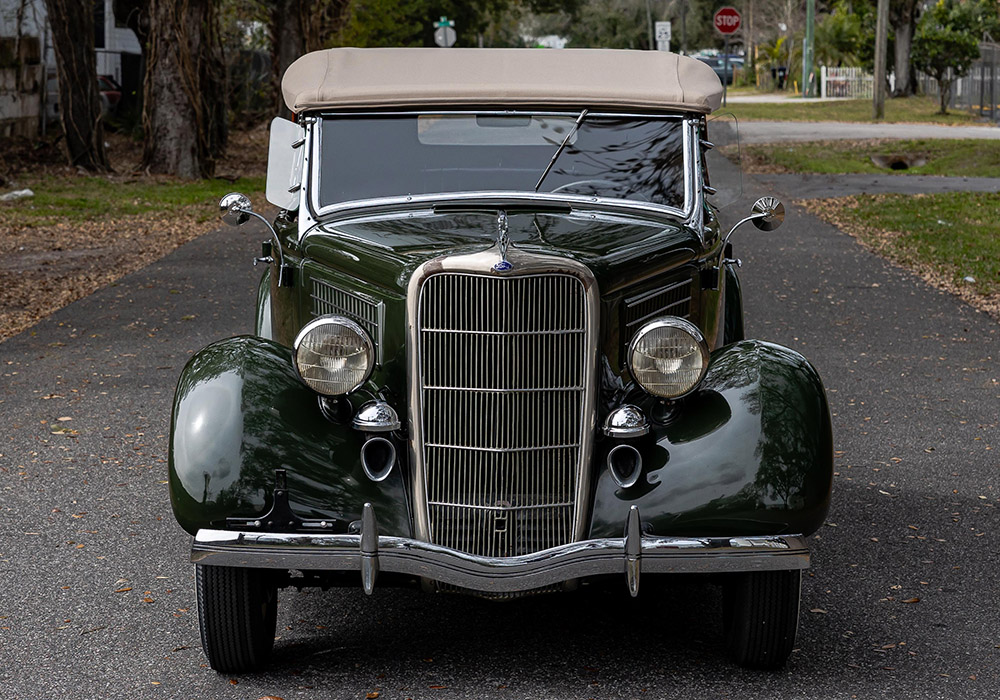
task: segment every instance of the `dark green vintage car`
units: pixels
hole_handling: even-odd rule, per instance
[[[832,437],[824,388],[813,366],[791,349],[744,337],[737,264],[711,198],[707,115],[718,106],[722,87],[712,69],[698,61],[663,52],[586,50],[336,49],[303,56],[282,81],[285,100],[298,119],[272,122],[267,199],[280,209],[265,247],[255,334],[218,341],[193,356],[179,380],[172,421],[169,483],[174,514],[193,539],[202,640],[212,668],[230,673],[264,664],[273,644],[279,587],[419,585],[426,590],[502,598],[575,589],[582,582],[615,580],[637,596],[642,576],[704,572],[724,586],[724,634],[735,661],[751,667],[781,667],[792,649],[797,626],[801,571],[809,565],[807,539],[827,513],[832,478]],[[769,231],[784,217],[780,202],[764,197],[745,220]],[[220,206],[231,224],[260,218],[245,196],[233,193]]]

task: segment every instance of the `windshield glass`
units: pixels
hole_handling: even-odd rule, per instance
[[[683,122],[677,118],[588,116],[573,134],[578,115],[548,116],[521,114],[474,114],[424,115],[349,116],[327,117],[322,121],[320,170],[317,197],[320,208],[348,201],[385,197],[477,191],[532,191],[562,141],[571,136],[538,191],[637,200],[683,209],[684,200]]]

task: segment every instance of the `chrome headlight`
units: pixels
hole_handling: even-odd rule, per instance
[[[368,379],[374,364],[374,346],[365,331],[355,321],[339,316],[322,316],[305,325],[296,337],[294,344],[294,364],[301,379],[311,388],[320,394],[332,396],[347,394],[361,386]]]
[[[662,398],[677,398],[695,390],[707,370],[709,356],[707,344],[700,330],[690,322],[676,317],[663,317],[647,323],[639,330],[630,343],[627,356],[629,369],[636,382],[648,393]]]

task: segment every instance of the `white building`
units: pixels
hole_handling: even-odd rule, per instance
[[[58,94],[55,57],[44,0],[0,0],[0,137],[14,133],[33,136],[41,125],[41,115],[47,112],[51,121],[58,113]],[[115,21],[111,0],[78,0],[94,3],[96,66],[98,75],[106,75],[122,86],[123,98],[139,90],[141,83],[141,48],[135,35],[126,25]]]

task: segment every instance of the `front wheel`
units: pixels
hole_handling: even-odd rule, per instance
[[[801,572],[797,570],[730,573],[724,589],[724,616],[725,640],[730,656],[740,666],[757,669],[777,669],[784,665],[793,649],[798,624],[801,582]]]
[[[196,565],[196,582],[200,630],[203,648],[211,667],[218,672],[232,673],[256,670],[266,663],[272,650],[276,625],[277,599],[277,586],[271,571],[260,569]]]

